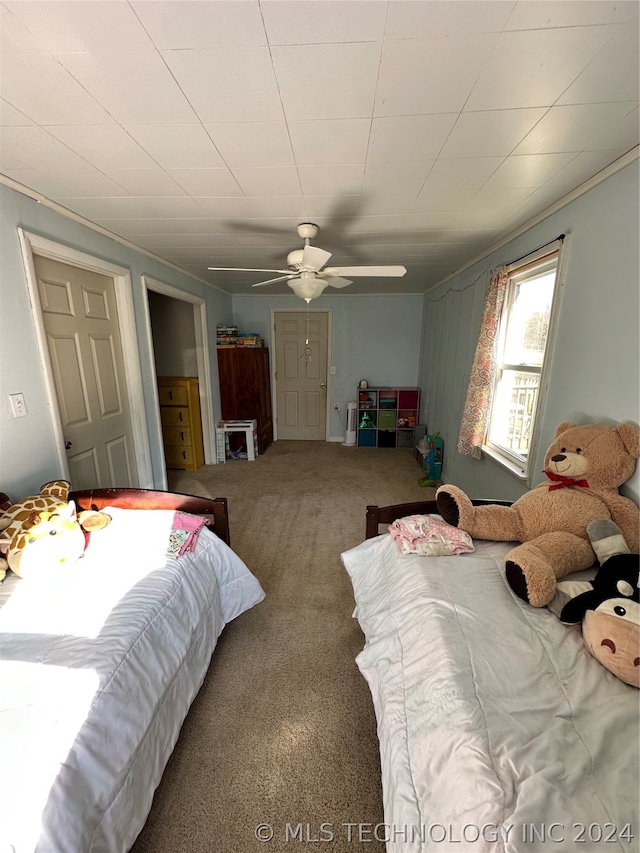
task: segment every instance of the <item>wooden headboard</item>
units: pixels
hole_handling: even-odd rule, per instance
[[[226,544],[230,546],[230,533],[226,498],[217,498],[213,499],[192,495],[155,490],[128,488],[102,488],[98,489],[78,490],[69,493],[68,499],[74,501],[78,510],[100,510],[108,505],[128,509],[171,509],[209,517],[213,522],[210,527]]]
[[[429,501],[413,502],[380,507],[376,505],[368,505],[366,511],[366,540],[379,535],[379,525],[388,525],[398,518],[416,514],[438,514],[436,500]],[[505,506],[511,506],[511,501],[476,499],[471,502],[476,506],[494,504]]]

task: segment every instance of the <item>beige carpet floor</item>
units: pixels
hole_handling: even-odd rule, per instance
[[[353,614],[352,588],[339,554],[364,540],[366,504],[388,504],[432,498],[434,490],[418,487],[421,470],[410,449],[347,448],[337,443],[280,441],[253,462],[233,461],[192,472],[169,471],[170,490],[228,499],[232,546],[260,581],[267,595],[264,601],[229,624],[221,636],[205,681],[190,711],[154,799],[150,816],[133,849],[134,853],[240,853],[247,851],[290,851],[301,843],[314,845],[334,834],[331,850],[350,851],[364,843],[366,851],[383,851],[371,832],[383,820],[376,722],[368,687],[353,660],[363,647],[363,636]],[[255,831],[261,823],[271,826],[274,838],[268,843],[257,841]]]

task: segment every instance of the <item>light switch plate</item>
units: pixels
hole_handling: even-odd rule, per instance
[[[10,402],[13,416],[16,418],[22,417],[27,415],[26,406],[23,393],[9,395]]]

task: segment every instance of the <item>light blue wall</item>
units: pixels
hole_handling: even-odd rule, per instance
[[[489,457],[476,461],[455,452],[462,408],[481,317],[488,270],[526,254],[564,233],[569,235],[566,283],[561,297],[559,321],[552,356],[550,383],[543,418],[540,445],[535,451],[534,484],[542,480],[543,454],[553,438],[555,427],[566,419],[579,423],[596,422],[640,421],[640,406],[639,169],[637,160],[498,250],[426,295],[420,384],[423,390],[423,415],[430,431],[440,430],[445,443],[443,476],[473,497],[516,499],[527,489]],[[621,491],[638,501],[640,474],[639,470]]]
[[[15,499],[33,492],[45,481],[60,476],[52,426],[52,416],[46,399],[44,373],[40,359],[17,228],[22,228],[51,240],[113,263],[130,270],[143,381],[145,388],[151,387],[152,376],[145,320],[145,296],[141,276],[146,275],[206,300],[211,348],[211,373],[214,390],[213,410],[215,419],[220,417],[215,340],[216,322],[232,322],[231,298],[155,260],[133,250],[5,186],[0,184],[0,489]],[[154,479],[159,483],[162,475],[161,452],[156,430],[152,428],[156,416],[152,394],[145,394],[144,404],[149,428]],[[14,420],[7,395],[16,392],[24,393],[28,416]]]
[[[331,415],[329,439],[344,440],[346,403],[356,399],[357,382],[365,377],[370,385],[384,385],[417,386],[418,380],[423,296],[419,295],[385,296],[362,296],[342,294],[335,296],[325,291],[318,301],[310,303],[310,310],[332,311],[331,343],[331,363],[336,369],[335,375],[330,376],[329,401]],[[265,340],[273,355],[271,321],[271,311],[306,311],[306,304],[296,296],[248,296],[233,296],[234,322],[244,331],[258,332]],[[333,408],[336,403],[342,404],[342,414],[338,414]]]

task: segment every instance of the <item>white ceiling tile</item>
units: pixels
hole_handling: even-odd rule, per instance
[[[547,108],[531,108],[461,113],[440,154],[444,158],[496,156],[509,154],[545,114]]]
[[[612,35],[608,27],[576,27],[574,28],[503,33],[470,95],[465,107],[468,111],[499,109],[511,109],[552,105],[583,70]]]
[[[434,164],[433,160],[399,163],[366,164],[363,188],[363,194],[384,195],[404,194],[410,198],[416,198]]]
[[[494,212],[503,212],[507,214],[533,192],[532,188],[523,186],[495,186],[487,183],[464,206],[463,210],[469,212],[490,210]]]
[[[488,186],[499,188],[522,187],[539,187],[567,165],[576,155],[572,153],[557,153],[553,154],[521,155],[509,156],[491,176],[487,182]]]
[[[454,3],[449,0],[430,0],[430,2],[415,2],[415,0],[395,0],[389,4],[385,34],[388,39],[408,39],[426,37],[435,34],[501,32],[510,15],[515,3],[502,0],[486,0],[482,2],[475,0],[458,0]]]
[[[411,186],[403,191],[400,187],[395,191],[383,191],[372,189],[363,190],[363,212],[367,215],[396,215],[416,213],[424,213],[423,209],[417,207],[416,198],[423,182],[419,182],[416,186]]]
[[[615,35],[601,50],[593,60],[559,98],[557,105],[567,104],[638,100],[640,84],[639,55],[639,26],[619,26]]]
[[[5,174],[10,170],[33,171],[25,163],[14,156],[9,154],[7,150],[0,150],[0,167]],[[1,145],[2,139],[0,135],[0,143]]]
[[[126,190],[109,176],[86,164],[84,168],[64,169],[52,169],[43,171],[44,176],[56,184],[57,188],[56,197],[67,197],[90,198],[94,196],[117,196],[126,195]]]
[[[232,170],[235,178],[245,195],[249,197],[256,196],[293,196],[303,194],[297,168],[291,167],[263,167],[259,168],[251,167],[236,167]]]
[[[626,152],[622,150],[604,150],[602,151],[589,151],[580,153],[574,158],[560,171],[554,176],[554,180],[543,186],[548,190],[553,186],[563,196],[580,186],[621,157]]]
[[[178,124],[196,122],[196,117],[187,100],[159,54],[153,51],[110,53],[91,53],[57,54],[56,57],[94,98],[120,123]]]
[[[117,183],[132,195],[137,196],[178,196],[185,195],[185,190],[163,170],[159,168],[137,169],[131,169],[109,168],[104,171]],[[99,195],[106,195],[105,192]]]
[[[168,174],[191,196],[201,196],[224,197],[241,196],[243,191],[228,168],[222,168],[202,169],[198,168],[190,169],[167,169]]]
[[[0,129],[0,163],[4,163],[5,157],[16,157],[28,167],[38,170],[83,168],[88,166],[87,162],[40,127],[8,127]]]
[[[304,199],[300,197],[274,197],[267,199],[240,197],[233,198],[194,197],[201,211],[201,215],[206,218],[224,220],[228,223],[245,219],[251,220],[255,218],[257,227],[264,223],[264,219],[275,220],[281,220],[292,219],[296,224],[306,215]],[[293,232],[295,235],[295,224]]]
[[[248,47],[265,46],[267,41],[257,0],[238,2],[234,0],[216,0],[212,3],[199,0],[183,0],[179,4],[172,0],[156,0],[156,2],[134,2],[130,4],[159,50],[222,47]]]
[[[33,169],[23,168],[11,168],[11,166],[6,167],[3,165],[2,170],[2,174],[28,188],[44,195],[50,198],[60,197],[61,188],[56,182],[49,177]]]
[[[251,200],[245,197],[202,197],[198,196],[194,197],[199,209],[199,215],[204,219],[215,219],[236,220],[247,218],[252,218]]]
[[[462,159],[438,160],[429,174],[417,202],[418,209],[424,206],[432,210],[460,210],[462,205],[466,204],[502,163],[504,158],[498,157],[483,157]],[[441,207],[434,207],[435,203]]]
[[[342,0],[338,3],[327,0],[307,0],[303,3],[293,3],[288,0],[262,0],[260,5],[270,45],[302,45],[323,43],[358,42],[381,40],[385,31],[386,3],[363,0]]]
[[[454,227],[467,230],[483,230],[492,229],[501,230],[509,226],[511,219],[511,214],[502,210],[497,211],[486,208],[474,211],[464,211],[454,214]]]
[[[627,151],[638,144],[638,118],[634,103],[589,104],[552,107],[539,123],[513,152],[515,154],[527,154],[611,149],[619,147]]]
[[[169,50],[162,53],[163,57],[198,116],[203,123],[216,122],[272,121],[282,119],[282,110],[269,50],[264,48],[198,50]]]
[[[148,125],[126,124],[125,129],[148,153],[161,167],[168,168],[203,169],[221,167],[225,164],[211,139],[201,124],[180,124]]]
[[[97,224],[114,232],[130,237],[149,234],[162,235],[222,233],[229,228],[225,221],[219,218],[207,218],[203,215],[202,217],[196,217],[181,219],[165,218],[161,219],[155,218],[144,218],[122,219],[109,217],[105,218],[96,217],[92,220]]]
[[[270,220],[274,218],[297,218],[298,222],[303,221],[306,217],[306,208],[305,201],[302,196],[295,196],[291,197],[267,197],[261,198],[255,197],[248,199],[250,205],[251,215],[259,218],[262,220]],[[292,239],[296,239],[295,228],[292,232]]]
[[[193,199],[185,197],[165,197],[161,198],[153,197],[124,197],[80,199],[70,198],[64,201],[90,219],[126,219],[163,217],[182,218],[196,217],[202,212]]]
[[[375,115],[379,116],[458,112],[462,109],[472,86],[478,77],[498,38],[497,34],[455,34],[386,42],[383,49],[378,86],[376,94]]]
[[[399,231],[403,233],[409,231],[439,229],[449,227],[455,222],[457,214],[445,212],[440,213],[425,213],[401,215],[386,215],[364,216],[352,223],[350,230],[355,232],[364,231]]]
[[[8,8],[6,3],[1,3],[0,8],[0,53],[5,57],[19,53],[46,53],[44,46],[35,38],[31,34],[18,18]],[[23,6],[22,2],[17,6]]]
[[[46,127],[50,133],[86,160],[100,169],[118,168],[127,169],[152,168],[157,165],[153,160],[122,127],[115,125],[88,125],[79,127],[73,126]]]
[[[458,117],[458,113],[439,113],[441,114],[379,117],[373,119],[367,157],[367,163],[394,162],[435,159],[439,154],[442,147]]]
[[[0,91],[9,103],[39,124],[68,124],[79,125],[85,123],[105,124],[114,123],[114,119],[96,101],[53,57],[42,54],[3,54],[1,58]]]
[[[380,57],[381,43],[351,43],[277,47],[271,49],[280,92],[286,116],[288,121],[317,119],[370,117],[372,115]],[[302,66],[305,74],[299,73]]]
[[[287,127],[284,121],[265,122],[215,123],[205,125],[206,130],[226,164],[231,168],[240,167],[282,167],[295,165]]]
[[[0,126],[15,126],[32,125],[33,121],[26,116],[21,112],[15,108],[5,100],[0,99]]]
[[[363,164],[365,161],[371,121],[367,119],[344,119],[338,120],[289,122],[289,130],[296,162],[299,166],[322,165]]]
[[[558,27],[587,26],[625,22],[633,15],[638,6],[637,2],[626,0],[619,2],[610,2],[610,0],[559,0],[538,0],[531,2],[518,2],[514,10],[504,28],[506,30],[529,30]]]
[[[305,196],[340,195],[359,195],[361,192],[364,173],[364,164],[345,164],[343,165],[306,166],[297,167]]]
[[[88,3],[75,0],[29,0],[29,2],[10,2],[4,3],[47,50],[53,53],[108,50],[117,51],[149,50],[153,44],[128,3],[109,0],[92,0]]]

